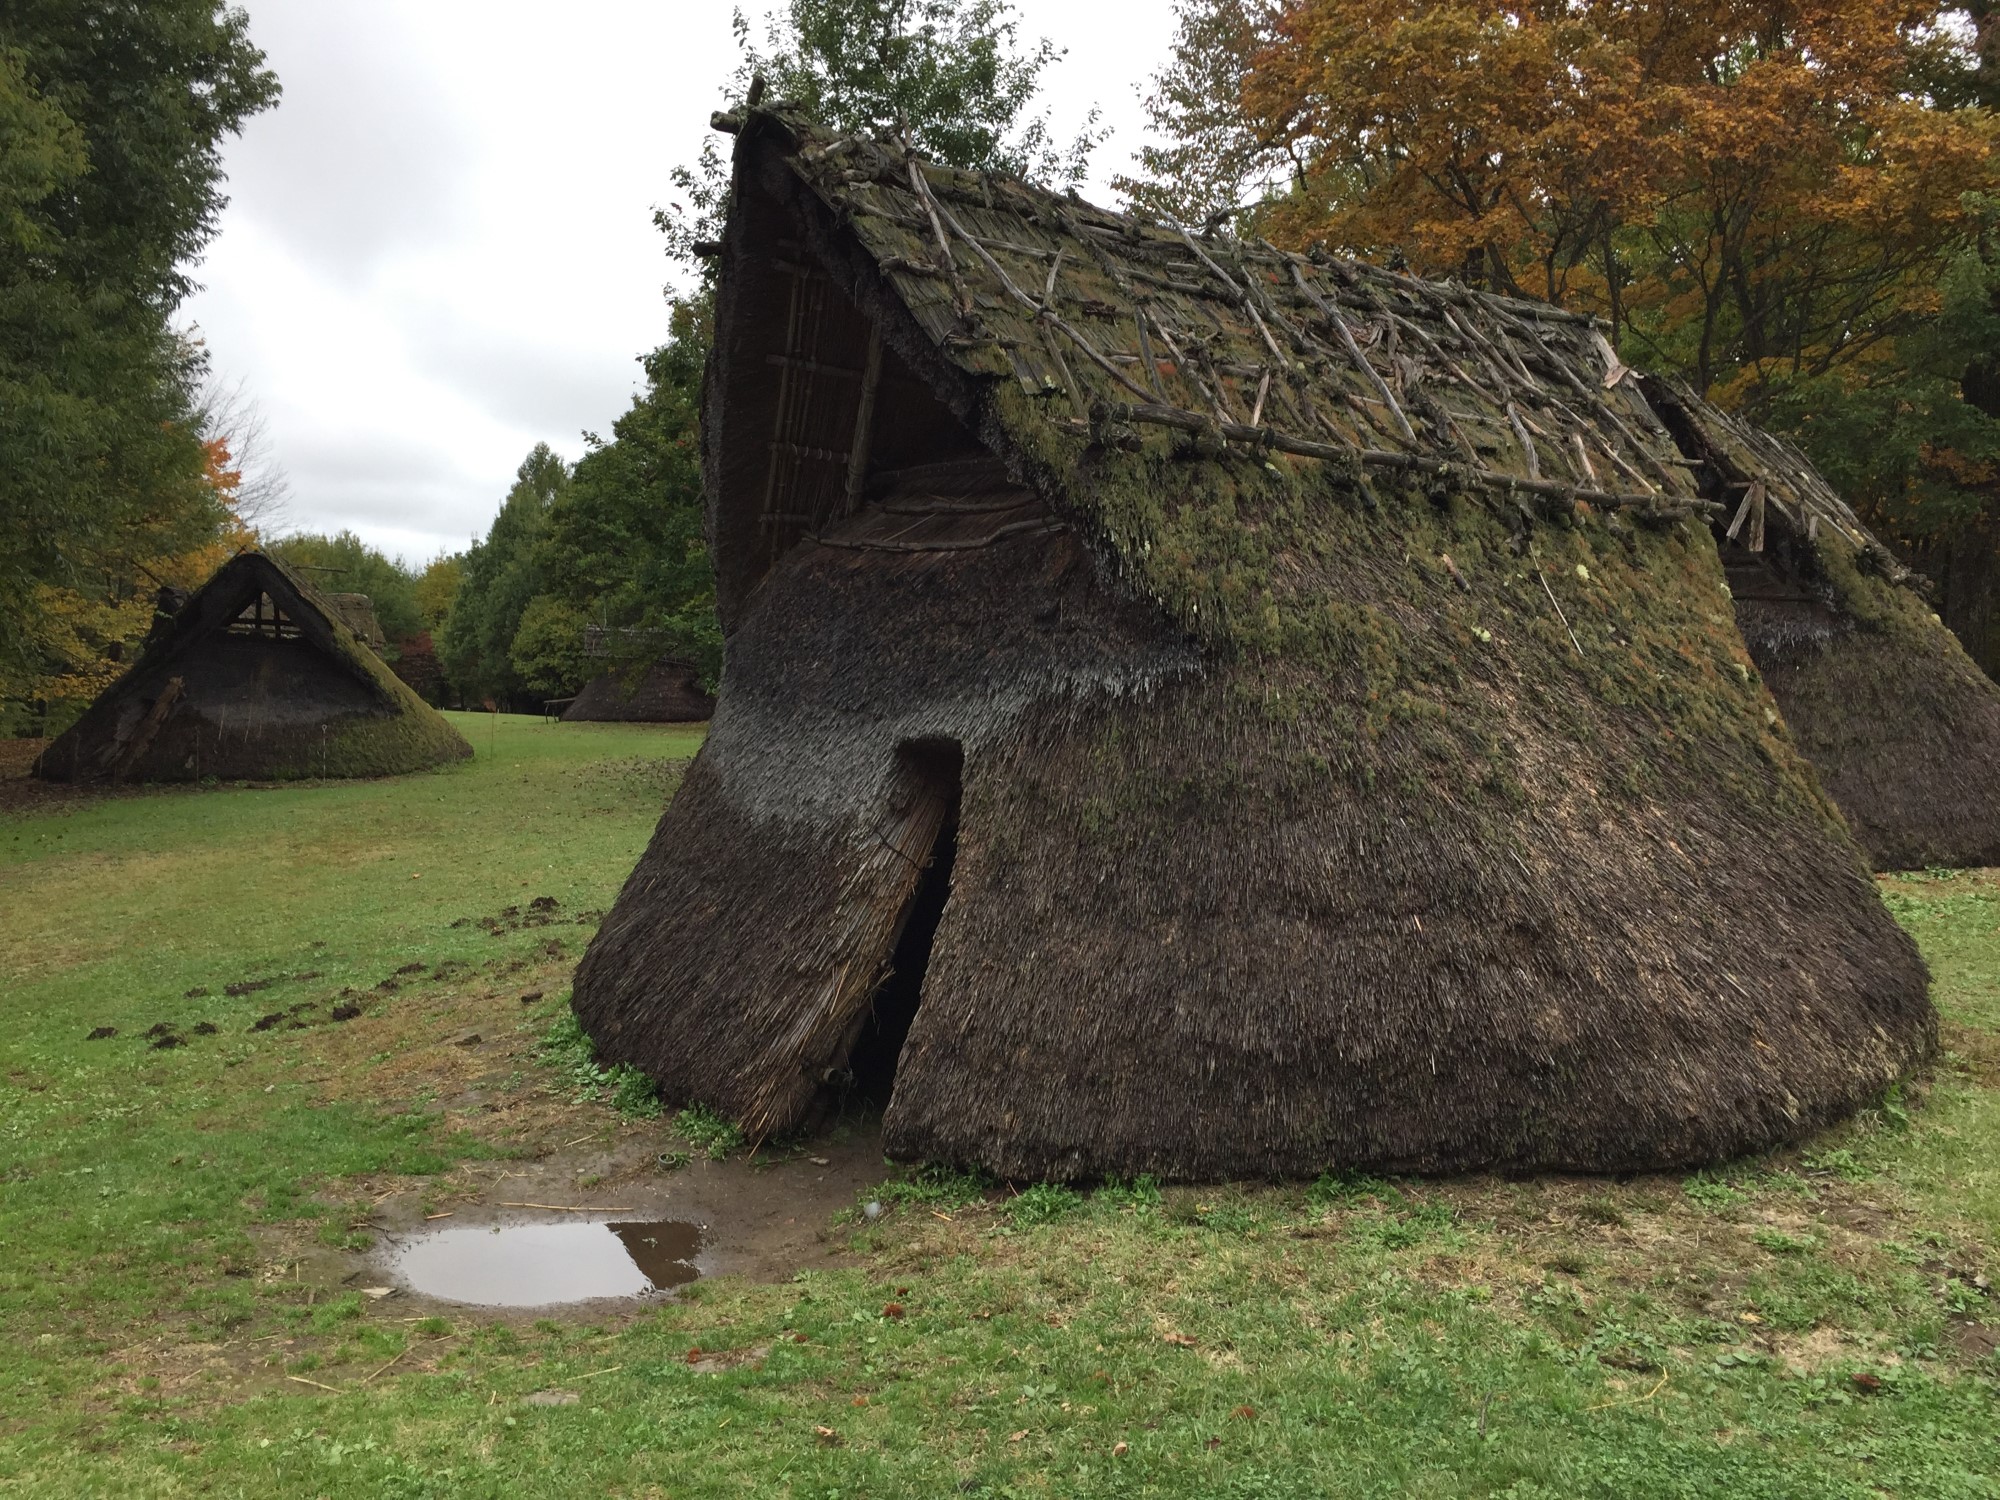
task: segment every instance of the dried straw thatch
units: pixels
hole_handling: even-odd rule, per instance
[[[793,114],[767,110],[721,124],[740,129],[703,417],[710,528],[727,662],[711,735],[576,976],[576,1007],[603,1052],[765,1134],[798,1124],[840,1088],[895,1070],[884,1130],[890,1151],[1022,1176],[1299,1174],[1335,1166],[1616,1168],[1712,1160],[1795,1136],[1868,1100],[1934,1045],[1924,973],[1745,657],[1696,485],[1671,440],[1586,320],[1350,264],[1162,228],[1007,181],[924,164],[891,144],[826,138]]]
[[[1698,460],[1704,491],[1728,502],[1712,516],[1742,634],[1800,749],[1807,755],[1871,861],[1879,869],[2000,864],[2000,687],[1983,673],[1917,590],[1915,575],[1898,563],[1803,456],[1789,445],[1722,412],[1676,383],[1648,380],[1645,388],[1688,456]]]
[[[602,673],[587,683],[561,715],[563,722],[699,722],[711,718],[715,700],[702,688],[699,669],[694,663],[665,656],[636,672],[615,670]]]
[[[37,761],[34,774],[60,781],[124,780],[183,781],[209,777],[263,779],[372,776],[411,771],[471,756],[468,743],[353,634],[339,612],[294,574],[265,554],[246,550],[230,560],[150,635],[141,655]]]

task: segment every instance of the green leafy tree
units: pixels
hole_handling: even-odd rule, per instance
[[[769,18],[762,52],[749,42],[749,25],[739,10],[733,21],[743,56],[738,82],[763,74],[774,97],[789,99],[827,126],[849,133],[889,134],[903,130],[925,156],[978,170],[1003,172],[1067,185],[1081,181],[1097,142],[1095,109],[1085,130],[1065,147],[1053,139],[1047,112],[1027,113],[1046,69],[1064,54],[1045,37],[1023,51],[1014,8],[1003,0],[793,0]]]
[[[757,75],[766,79],[766,98],[788,100],[836,131],[882,136],[904,133],[927,158],[977,170],[1003,172],[1059,186],[1081,183],[1091,154],[1108,132],[1098,130],[1095,109],[1073,141],[1056,140],[1046,111],[1029,112],[1044,74],[1064,53],[1046,38],[1024,48],[1016,15],[1008,0],[790,0],[770,15],[761,47],[752,40],[750,23],[739,9],[732,20],[742,58],[729,91],[741,100]],[[718,236],[728,176],[714,139],[705,141],[696,168],[677,168],[672,177],[680,198],[655,215],[675,258],[706,273],[693,247]]]
[[[707,338],[693,308],[677,307],[670,341],[644,359],[647,386],[618,421],[608,444],[587,433],[590,450],[577,465],[571,486],[552,510],[544,558],[549,589],[608,631],[609,666],[636,667],[639,658],[671,653],[694,659],[712,684],[720,673],[721,639],[714,611],[714,581],[703,536],[703,501],[699,447],[699,399]]]
[[[575,692],[598,670],[586,654],[585,634],[588,622],[582,610],[550,595],[537,595],[524,611],[510,647],[511,661],[524,687],[531,693],[554,699]]]
[[[1895,342],[1893,356],[1779,386],[1770,406],[1770,420],[1794,433],[1832,482],[1934,582],[1937,609],[1989,672],[2000,672],[2000,398],[2000,392],[1983,384],[2000,341],[2000,264],[1971,247],[1954,262],[1940,283],[1940,314]]]
[[[188,270],[215,229],[222,198],[221,146],[247,119],[276,102],[279,86],[248,37],[243,12],[212,0],[15,0],[0,10],[0,652],[18,658],[33,651],[42,588],[132,572],[134,562],[199,545],[227,522],[204,473],[197,398],[201,353],[173,333],[169,319],[191,288]]]
[[[464,569],[464,554],[450,553],[433,558],[416,577],[414,588],[417,607],[424,629],[435,632],[443,626],[462,582]]]
[[[286,564],[301,570],[310,584],[325,593],[358,593],[368,595],[389,648],[385,654],[393,657],[396,643],[427,628],[417,598],[417,580],[400,562],[365,544],[353,531],[343,531],[334,535],[298,534],[269,543],[267,550]]]
[[[474,544],[465,555],[462,580],[443,626],[438,652],[448,681],[464,701],[526,705],[529,690],[512,662],[513,640],[530,602],[543,590],[543,544],[551,511],[571,482],[569,466],[545,443],[537,444],[525,460],[484,541]]]
[[[1274,0],[1178,0],[1176,37],[1143,105],[1153,138],[1136,152],[1140,174],[1116,178],[1114,184],[1133,208],[1178,223],[1219,222],[1241,207],[1282,190],[1294,160],[1275,150],[1268,135],[1243,109],[1240,89],[1254,57],[1274,40],[1280,11]]]

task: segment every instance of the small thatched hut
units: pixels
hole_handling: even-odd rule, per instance
[[[1155,226],[1005,180],[929,165],[888,143],[830,138],[781,109],[720,122],[739,131],[703,416],[709,527],[727,664],[711,734],[576,976],[575,1005],[602,1053],[765,1134],[797,1125],[842,1088],[883,1086],[888,1150],[1021,1176],[1303,1174],[1328,1168],[1645,1167],[1717,1159],[1796,1136],[1868,1100],[1934,1045],[1924,971],[1744,654],[1702,502],[1676,447],[1586,320],[1365,267]]]
[[[606,672],[588,682],[561,716],[564,722],[700,722],[711,718],[715,700],[702,688],[698,666],[685,660],[662,658],[635,675],[618,671]]]
[[[1916,589],[1915,578],[1867,529],[1812,465],[1791,446],[1728,415],[1676,383],[1648,379],[1645,389],[1697,471],[1704,493],[1728,502],[1711,515],[1742,634],[1789,727],[1877,869],[2000,864],[2000,688],[1975,664]]]
[[[665,633],[632,628],[609,630],[592,625],[585,630],[584,655],[602,662],[620,661],[589,681],[561,714],[563,722],[700,722],[711,718],[715,700],[703,687],[699,665],[669,654],[660,654]]]
[[[336,609],[273,558],[247,550],[226,563],[152,632],[141,655],[37,761],[34,774],[60,781],[126,780],[181,781],[210,777],[264,779],[373,776],[411,771],[471,756],[471,746],[353,634]]]

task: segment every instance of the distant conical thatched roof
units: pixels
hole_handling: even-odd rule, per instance
[[[1972,660],[1916,588],[1921,581],[1880,543],[1810,463],[1792,447],[1717,408],[1676,383],[1648,380],[1647,391],[1690,457],[1700,460],[1704,487],[1729,502],[1713,516],[1743,638],[1790,727],[1877,869],[2000,864],[2000,689]]]
[[[563,722],[699,722],[711,717],[715,699],[702,688],[698,665],[678,657],[664,656],[633,668],[612,668],[589,680],[562,713]]]
[[[1712,1160],[1797,1135],[1856,1106],[1927,1054],[1934,1030],[1923,972],[1745,655],[1691,468],[1588,321],[1454,287],[1141,222],[1010,181],[928,165],[891,143],[834,139],[782,108],[741,118],[703,418],[709,533],[727,642],[711,735],[577,975],[576,1007],[604,1055],[768,1134],[893,1068],[884,1133],[894,1154],[976,1164],[1009,1176],[1303,1174],[1338,1166],[1615,1168]]]
[[[188,780],[209,777],[257,779],[374,776],[415,770],[471,756],[467,742],[354,635],[337,608],[266,553],[246,550],[228,561],[151,633],[141,655],[37,761],[34,773],[52,780]]]

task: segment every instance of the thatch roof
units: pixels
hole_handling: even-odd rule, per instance
[[[267,554],[246,550],[228,561],[167,620],[157,623],[140,656],[36,762],[35,774],[54,780],[190,780],[213,777],[280,780],[320,776],[344,777],[394,774],[471,756],[468,743],[352,633],[338,609]]]
[[[1877,869],[2000,864],[2000,688],[1976,665],[1919,592],[1920,579],[1895,559],[1802,454],[1789,444],[1723,412],[1676,383],[1648,379],[1646,390],[1692,459],[1705,490],[1727,501],[1712,517],[1745,642],[1790,728]]]
[[[340,620],[359,641],[378,651],[387,643],[370,596],[364,593],[349,592],[323,593],[317,596]]]
[[[662,657],[638,670],[613,669],[590,680],[562,713],[563,722],[699,722],[711,717],[715,701],[701,686],[699,667],[680,658]]]
[[[830,139],[785,111],[757,111],[740,125],[703,418],[709,531],[727,647],[712,733],[577,975],[576,1007],[603,1052],[765,1134],[794,1126],[886,1049],[896,1066],[884,1131],[891,1152],[1029,1175],[1313,1173],[1331,1166],[1616,1168],[1712,1160],[1797,1135],[1858,1105],[1927,1054],[1935,1032],[1922,969],[1745,657],[1688,464],[1585,320],[1363,267],[1152,226],[1014,183],[919,163],[891,144]]]

